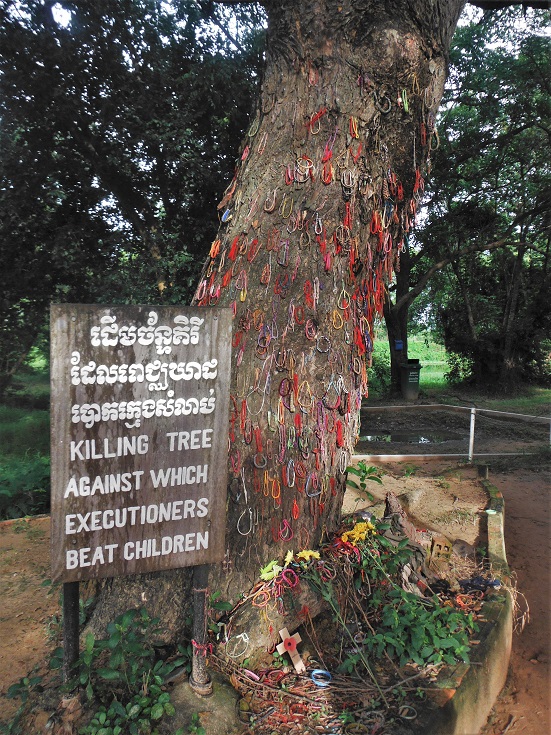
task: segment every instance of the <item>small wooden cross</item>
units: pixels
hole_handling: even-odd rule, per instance
[[[278,632],[282,639],[282,643],[278,644],[276,648],[277,652],[282,656],[285,652],[289,653],[292,662],[297,673],[302,673],[306,671],[306,667],[297,650],[297,644],[301,642],[301,638],[298,632],[291,636],[289,633],[287,628],[284,628]]]

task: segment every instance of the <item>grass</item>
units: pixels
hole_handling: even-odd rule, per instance
[[[436,343],[423,334],[408,337],[408,355],[410,359],[419,359],[422,368],[420,375],[420,388],[423,393],[438,392],[447,389],[447,383],[444,375],[448,370],[445,350],[443,346]],[[373,358],[374,367],[370,372],[370,396],[377,398],[384,398],[390,375],[390,350],[385,330],[379,330],[376,335]]]
[[[534,386],[530,386],[521,394],[499,399],[488,399],[484,398],[480,399],[485,403],[482,407],[494,410],[499,410],[538,416],[549,416],[551,405],[551,389]]]
[[[3,404],[0,404],[0,519],[13,518],[47,512],[49,508],[50,490],[50,449],[49,378],[47,366],[39,361],[27,366],[19,372]]]
[[[49,371],[47,367],[36,370],[26,366],[22,371],[18,372],[4,399],[4,405],[13,406],[21,408],[49,411],[50,392],[49,379]]]
[[[419,359],[422,368],[420,374],[420,398],[428,399],[434,402],[456,405],[469,405],[493,410],[539,416],[549,416],[551,405],[551,389],[534,386],[523,386],[513,393],[499,397],[494,396],[490,397],[470,386],[452,386],[447,383],[445,374],[448,370],[445,348],[431,340],[429,335],[417,334],[408,338],[408,356],[412,359]],[[374,365],[379,367],[370,371],[370,398],[385,399],[385,385],[384,376],[390,373],[390,352],[385,329],[377,333],[374,345]]]
[[[0,405],[0,457],[16,457],[20,458],[31,455],[40,454],[45,455],[49,453],[49,427],[50,423],[49,410],[22,408],[12,406]]]
[[[408,338],[408,356],[412,359],[419,359],[422,367],[420,375],[420,389],[426,392],[437,392],[447,388],[447,382],[444,376],[449,369],[446,358],[446,352],[444,346],[436,343],[425,335],[415,335]]]
[[[422,366],[433,366],[439,368],[442,375],[447,369],[446,352],[444,346],[436,343],[429,338],[431,337],[421,334],[408,337],[408,353],[410,358],[416,359],[420,359]]]

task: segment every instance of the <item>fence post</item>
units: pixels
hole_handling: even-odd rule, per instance
[[[471,408],[470,431],[469,444],[468,457],[468,461],[472,463],[474,452],[475,425],[476,413],[476,408]]]

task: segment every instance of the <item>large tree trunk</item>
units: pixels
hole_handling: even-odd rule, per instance
[[[504,310],[502,325],[502,337],[499,344],[500,354],[499,380],[501,386],[505,387],[513,382],[518,375],[518,365],[515,356],[514,340],[515,336],[515,321],[517,317],[517,312],[523,273],[523,263],[527,247],[522,243],[518,248],[511,275],[511,281]]]
[[[378,0],[265,0],[269,23],[266,69],[260,101],[235,174],[220,205],[221,226],[204,269],[194,302],[201,306],[230,306],[234,313],[234,370],[231,383],[230,476],[227,516],[227,561],[212,571],[210,587],[234,602],[255,583],[260,568],[272,559],[283,559],[287,551],[311,548],[339,525],[346,471],[356,439],[361,398],[368,393],[366,368],[371,357],[373,317],[382,313],[386,284],[391,279],[407,232],[413,227],[434,136],[435,115],[444,87],[447,49],[464,0]],[[170,582],[162,605],[170,607]]]
[[[390,351],[391,365],[391,374],[390,379],[391,391],[393,395],[398,395],[401,390],[401,364],[408,359],[408,326],[409,308],[415,297],[410,290],[411,260],[409,246],[406,241],[399,260],[395,265],[394,304],[389,291],[387,290],[383,311]],[[402,350],[396,349],[396,340],[402,341]]]

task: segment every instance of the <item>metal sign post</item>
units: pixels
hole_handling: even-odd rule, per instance
[[[209,696],[213,691],[211,679],[207,671],[207,593],[209,568],[206,564],[194,567],[193,576],[193,641],[192,670],[189,681],[191,687],[198,695]]]
[[[63,681],[66,683],[74,676],[78,674],[75,667],[79,657],[79,582],[69,582],[63,584],[63,664],[62,669]]]

